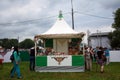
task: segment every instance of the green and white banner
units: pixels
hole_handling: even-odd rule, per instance
[[[40,67],[47,66],[84,66],[84,57],[82,55],[78,56],[68,55],[51,55],[49,56],[36,56],[36,66],[42,66]]]
[[[72,66],[72,62],[71,64],[72,60],[70,59],[72,59],[70,55],[59,55],[55,56],[47,56],[47,66]]]

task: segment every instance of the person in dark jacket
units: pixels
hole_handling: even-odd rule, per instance
[[[104,67],[105,61],[103,60],[104,52],[102,47],[101,46],[97,52],[97,62],[100,66],[100,72],[103,73],[104,71]]]
[[[35,69],[35,49],[34,48],[30,50],[30,71],[34,71]]]

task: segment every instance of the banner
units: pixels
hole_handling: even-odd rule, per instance
[[[40,67],[45,66],[84,66],[84,57],[83,56],[79,56],[67,55],[51,55],[49,56],[36,56],[36,66],[42,66]]]

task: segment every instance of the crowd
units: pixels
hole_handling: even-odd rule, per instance
[[[85,59],[85,69],[91,71],[92,69],[92,65],[93,61],[96,62],[97,65],[100,65],[100,72],[103,73],[104,71],[104,67],[105,63],[107,66],[109,63],[109,55],[110,57],[109,53],[109,49],[105,47],[106,48],[101,47],[97,47],[93,49],[92,47],[86,47],[85,50],[85,55],[84,53]]]

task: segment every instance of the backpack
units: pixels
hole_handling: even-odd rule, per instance
[[[14,54],[12,52],[12,55],[10,57],[11,62],[13,62],[14,58]]]

